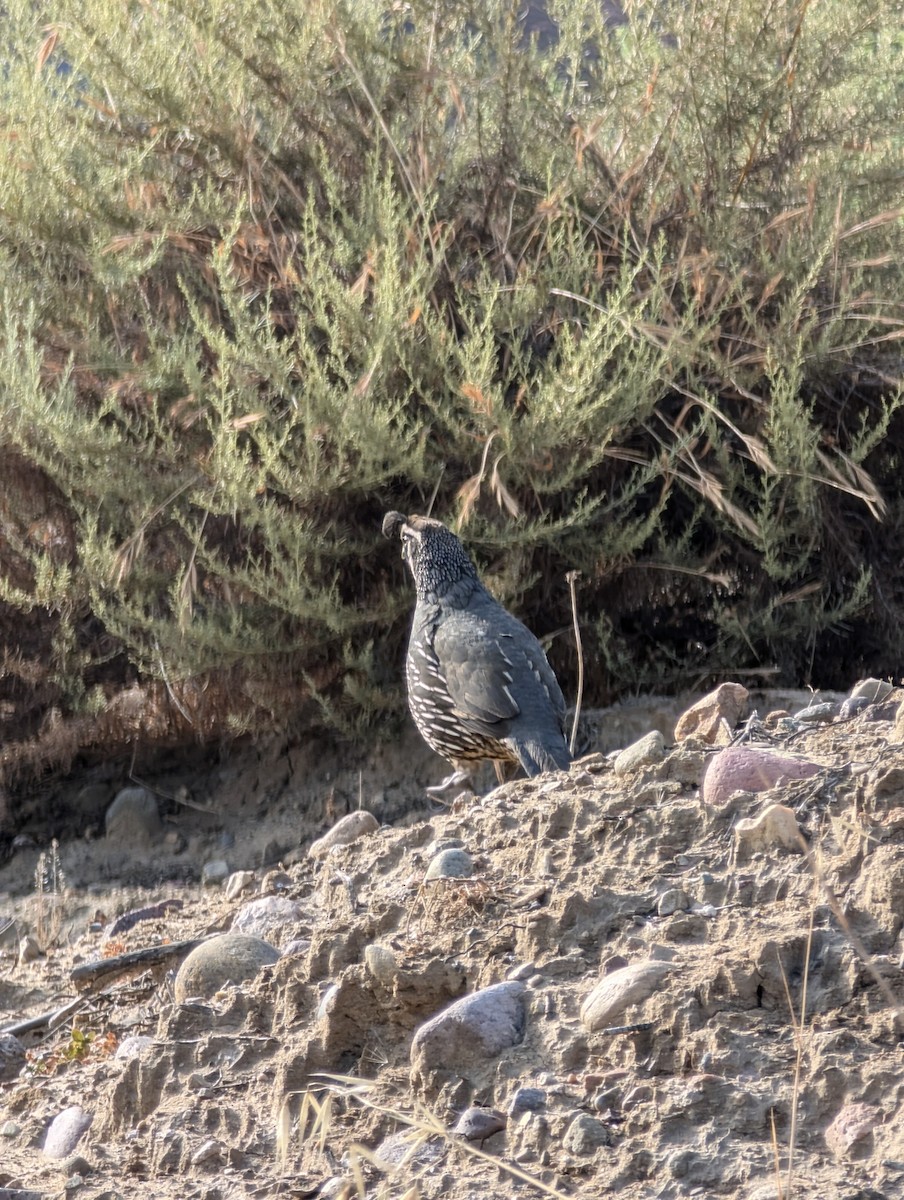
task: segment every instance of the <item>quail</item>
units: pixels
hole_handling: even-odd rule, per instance
[[[458,538],[440,522],[429,517],[388,512],[381,528],[387,538],[401,537],[403,557],[415,582],[416,600],[406,662],[408,701],[413,719],[425,741],[454,767],[454,772],[432,791],[439,792],[454,784],[469,782],[473,768],[482,760],[520,764],[528,776],[569,767],[571,757],[564,733],[565,700],[537,637],[490,595]]]

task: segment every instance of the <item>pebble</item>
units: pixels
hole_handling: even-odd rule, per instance
[[[206,862],[202,867],[201,881],[204,887],[221,887],[230,875],[230,868],[225,860],[219,859]]]
[[[324,858],[333,847],[348,845],[368,834],[375,832],[379,829],[379,824],[373,814],[365,810],[356,810],[340,819],[328,832],[311,844],[308,851],[309,856],[315,858]]]
[[[678,911],[689,911],[692,905],[691,899],[682,889],[670,888],[661,895],[657,905],[657,912],[660,917],[668,916]]]
[[[46,1134],[42,1151],[48,1158],[63,1159],[72,1153],[79,1140],[92,1123],[93,1115],[77,1105],[73,1105],[59,1113],[51,1122]]]
[[[455,1001],[416,1030],[411,1047],[412,1075],[423,1077],[433,1070],[451,1070],[467,1078],[466,1072],[473,1068],[484,1070],[504,1050],[519,1043],[523,1038],[526,1022],[525,985],[517,980],[492,985]]]
[[[526,1112],[535,1112],[545,1107],[547,1100],[547,1092],[541,1088],[524,1086],[517,1089],[508,1106],[508,1116],[514,1117]]]
[[[372,943],[365,948],[364,955],[365,967],[376,980],[385,986],[390,986],[399,973],[399,968],[394,951],[390,947],[377,943]]]
[[[748,690],[738,683],[727,682],[701,698],[680,716],[675,727],[675,741],[680,742],[692,737],[711,745],[726,745],[730,742],[732,731],[746,713],[748,702]]]
[[[672,969],[671,964],[657,960],[648,960],[618,969],[604,976],[598,981],[582,1004],[580,1012],[581,1022],[589,1031],[593,1032],[617,1023],[628,1008],[641,1003],[658,990]]]
[[[246,902],[235,916],[232,925],[232,931],[245,933],[277,945],[298,933],[298,925],[305,920],[306,913],[303,907],[297,902],[281,895],[269,895]]]
[[[229,901],[234,901],[246,892],[253,890],[255,879],[254,871],[240,870],[230,874],[226,882],[224,890],[225,898]]]
[[[430,861],[425,874],[425,881],[443,878],[470,878],[473,874],[474,866],[473,859],[465,850],[457,848],[446,848],[439,853]]]
[[[206,1163],[219,1162],[221,1158],[222,1148],[219,1142],[215,1139],[208,1139],[201,1144],[194,1152],[191,1157],[191,1164],[195,1166],[201,1165]]]
[[[19,965],[38,959],[42,954],[40,946],[36,939],[32,935],[27,935],[21,939],[19,943],[17,960]]]
[[[811,778],[825,769],[816,763],[758,747],[732,746],[722,750],[710,760],[702,784],[702,798],[706,804],[716,806],[724,804],[737,792],[759,792],[767,790],[781,781]]]
[[[142,787],[130,787],[121,790],[107,809],[105,820],[106,835],[109,839],[141,846],[145,846],[157,840],[163,830],[156,797],[147,789]]]
[[[616,774],[623,775],[633,772],[643,767],[661,762],[665,756],[664,740],[662,735],[658,730],[654,730],[622,750],[614,757],[613,768]]]
[[[285,958],[307,954],[311,946],[311,940],[308,938],[293,938],[282,947],[281,952],[281,958]]]
[[[857,1142],[865,1138],[882,1119],[881,1111],[874,1106],[862,1103],[853,1103],[844,1105],[826,1130],[824,1135],[827,1146],[836,1157],[845,1157]]]
[[[869,701],[863,697],[849,697],[840,704],[838,715],[841,720],[848,720],[853,718],[869,706]]]
[[[293,882],[291,877],[285,870],[279,869],[274,869],[267,872],[262,878],[259,890],[261,895],[273,894],[283,892],[287,890],[291,887]]]
[[[775,847],[800,852],[804,851],[801,834],[794,812],[786,806],[774,804],[769,806],[757,817],[739,820],[734,827],[736,847],[739,855],[753,853]]]
[[[495,1110],[473,1106],[464,1110],[453,1128],[452,1132],[470,1142],[476,1142],[482,1145],[489,1138],[507,1127],[507,1116]]]
[[[831,723],[839,713],[839,706],[833,702],[825,702],[810,705],[794,714],[794,720],[800,724],[822,724]]]
[[[64,1172],[69,1175],[79,1175],[83,1177],[91,1174],[93,1170],[92,1166],[86,1158],[78,1154],[74,1154],[67,1159],[61,1165]]]
[[[566,1151],[572,1154],[583,1156],[591,1154],[600,1147],[611,1145],[612,1135],[607,1126],[589,1114],[581,1113],[569,1124],[563,1139],[563,1145]]]
[[[194,996],[208,999],[227,983],[241,983],[251,978],[264,966],[274,963],[279,957],[278,950],[261,939],[240,933],[230,932],[210,939],[190,952],[181,965],[175,978],[174,991],[176,1002],[182,1004]]]
[[[849,699],[863,699],[870,703],[876,703],[887,699],[893,690],[891,682],[874,678],[869,678],[860,681],[852,688],[849,694]]]
[[[22,1128],[18,1123],[12,1120],[7,1120],[0,1128],[0,1137],[11,1138],[18,1136]]]
[[[129,1035],[119,1044],[114,1055],[114,1059],[129,1060],[139,1057],[146,1048],[155,1044],[155,1039],[147,1035]]]

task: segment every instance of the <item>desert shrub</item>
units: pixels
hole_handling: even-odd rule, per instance
[[[551,657],[567,683],[574,669],[564,572],[578,568],[591,702],[637,688],[678,688],[729,675],[839,685],[861,670],[902,669],[901,338],[901,32],[891,3],[628,5],[624,22],[608,25],[598,2],[550,2],[541,14],[508,2],[376,5],[371,0],[129,4],[10,5],[6,39],[0,148],[0,449],[9,485],[0,506],[5,685],[16,737],[39,738],[51,715],[80,720],[78,744],[136,734],[176,740],[315,716],[347,728],[399,707],[399,662],[410,596],[396,552],[377,537],[384,509],[425,510],[458,523],[499,594],[551,638]],[[120,722],[124,694],[143,696],[143,716]]]

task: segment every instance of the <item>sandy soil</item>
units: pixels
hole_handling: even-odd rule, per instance
[[[410,735],[369,755],[346,746],[258,744],[221,756],[202,751],[140,775],[158,794],[164,825],[147,841],[101,837],[105,806],[130,779],[121,765],[95,769],[12,800],[21,839],[0,873],[0,911],[18,924],[0,938],[0,1025],[7,1028],[75,1003],[53,1027],[40,1023],[0,1055],[0,1195],[193,1198],[347,1196],[468,1199],[495,1196],[826,1198],[873,1200],[904,1196],[904,1070],[901,1065],[904,897],[904,746],[893,742],[896,695],[848,721],[771,735],[772,744],[823,764],[817,776],[712,806],[702,803],[698,784],[712,750],[691,741],[632,773],[618,775],[603,754],[658,726],[669,739],[680,704],[654,701],[590,719],[586,754],[570,772],[508,783],[486,795],[439,808],[423,791],[444,774],[443,765]],[[177,1004],[173,977],[180,955],[76,987],[69,973],[96,960],[223,932],[259,897],[271,897],[269,941],[286,954],[247,981]],[[522,981],[526,1021],[515,1043],[482,1059],[464,1046],[444,1069],[427,1070],[412,1052],[414,1033],[450,1002],[505,980]],[[652,962],[655,978],[599,1029],[590,1028],[581,1008],[598,982]],[[792,809],[810,848],[740,843],[737,825],[777,802]],[[374,812],[380,828],[317,859],[307,851],[341,816],[361,808]],[[55,1160],[43,1151],[51,1119],[76,1104],[93,1119],[74,1149]],[[506,1127],[480,1143],[452,1133],[462,1112],[475,1105],[507,1115]],[[201,870],[214,859],[254,873],[243,895],[200,885]],[[474,863],[471,877],[424,880],[427,867],[443,849],[465,850]],[[105,933],[118,915],[169,899],[181,902],[113,934]],[[63,882],[39,895],[34,883],[39,857],[48,875],[55,835]],[[43,953],[18,963],[16,938],[27,933]],[[761,713],[785,698],[754,699]]]

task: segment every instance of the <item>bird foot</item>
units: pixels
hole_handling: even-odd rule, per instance
[[[439,796],[454,786],[459,786],[463,785],[474,791],[471,773],[463,769],[459,769],[450,774],[440,783],[436,785],[430,786],[425,789],[428,794]]]

